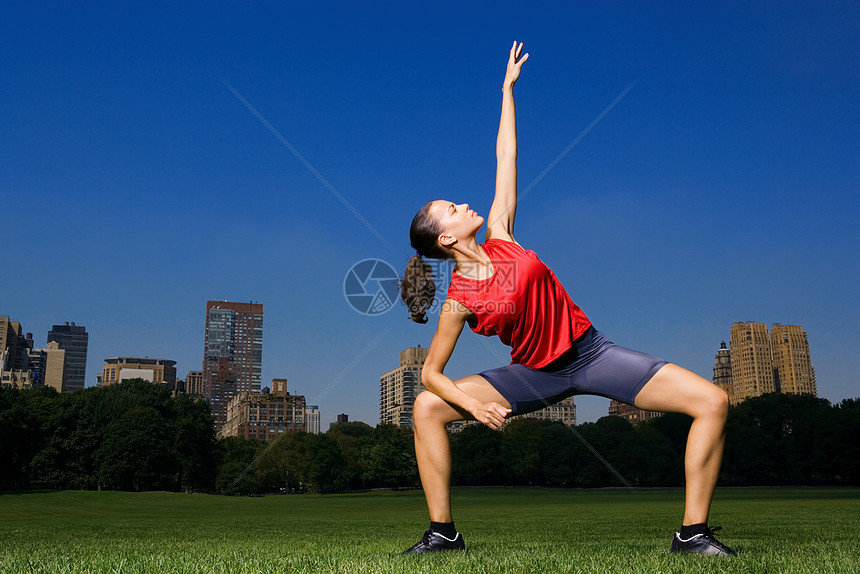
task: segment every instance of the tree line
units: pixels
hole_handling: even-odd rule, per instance
[[[209,405],[186,395],[172,396],[168,389],[135,379],[111,386],[61,394],[48,387],[29,390],[0,389],[0,490],[31,489],[85,489],[190,491],[237,494],[332,492],[378,488],[410,488],[419,486],[411,428],[353,422],[335,425],[321,435],[292,431],[271,442],[234,437],[216,440]],[[571,428],[559,422],[522,418],[513,420],[498,432],[477,424],[451,435],[454,485],[534,485],[562,487],[647,486],[682,486],[684,449],[691,419],[683,415],[667,414],[635,426],[621,418],[609,416]],[[730,409],[725,453],[720,479],[721,486],[860,484],[860,399],[847,399],[836,405],[815,397],[774,394],[751,399]]]

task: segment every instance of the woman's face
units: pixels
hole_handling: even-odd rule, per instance
[[[431,207],[430,212],[440,224],[443,236],[454,236],[457,240],[473,237],[484,223],[484,218],[469,208],[468,204],[457,204],[444,200],[436,200]]]

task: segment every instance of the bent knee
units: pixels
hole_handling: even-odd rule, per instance
[[[727,393],[719,387],[714,386],[709,391],[706,396],[702,398],[698,405],[699,415],[725,420],[728,414],[729,402]]]
[[[415,420],[429,418],[434,418],[442,413],[446,408],[450,408],[448,404],[436,394],[426,390],[420,393],[416,398],[413,405],[413,416]]]

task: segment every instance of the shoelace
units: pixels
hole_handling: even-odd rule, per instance
[[[722,526],[716,526],[714,527],[706,527],[704,534],[704,536],[708,538],[711,544],[730,554],[735,552],[714,537],[714,533],[722,529]]]

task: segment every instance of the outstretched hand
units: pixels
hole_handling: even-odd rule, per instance
[[[507,66],[506,74],[504,83],[504,87],[513,87],[519,77],[523,63],[528,59],[529,54],[527,53],[521,56],[521,54],[523,47],[523,43],[518,44],[515,40],[511,49]]]
[[[471,411],[471,413],[477,421],[495,430],[499,429],[504,423],[507,416],[511,411],[511,409],[506,408],[496,402],[490,402],[488,403],[482,403]]]

